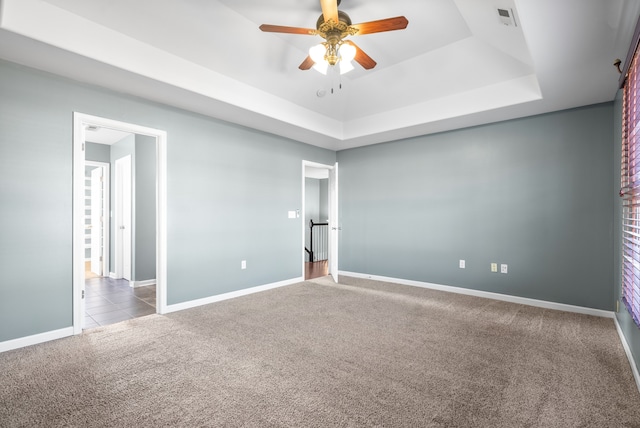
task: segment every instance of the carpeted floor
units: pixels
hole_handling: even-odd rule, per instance
[[[612,320],[392,284],[342,277],[340,285],[319,279],[162,316],[153,315],[91,330],[81,335],[0,354],[0,426],[5,427],[345,427],[366,426],[411,427],[640,427],[640,396]]]

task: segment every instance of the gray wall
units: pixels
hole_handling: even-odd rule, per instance
[[[619,296],[619,202],[617,196],[620,147],[620,102],[577,109],[457,131],[339,152],[341,231],[340,269],[458,286],[610,310]],[[179,110],[74,82],[0,60],[0,270],[0,342],[72,326],[72,111],[168,130],[168,300],[172,304],[300,276],[300,220],[287,219],[287,211],[301,208],[300,175],[302,159],[333,165],[335,153]],[[624,310],[616,314],[637,359],[640,354],[640,334]],[[489,262],[509,263],[509,275],[489,273]],[[457,268],[460,257],[468,261],[465,271]],[[247,270],[239,270],[242,259],[247,260]]]
[[[612,283],[613,271],[613,105],[608,103],[593,106],[390,143],[337,152],[340,169],[340,205],[342,229],[340,240],[340,270],[350,271],[481,290],[606,310],[613,309]],[[508,263],[509,274],[490,273],[490,262]],[[466,259],[466,269],[458,269],[458,259]]]
[[[151,280],[156,279],[156,143],[155,138],[142,135],[135,135],[135,177],[134,230],[133,273],[135,281]]]
[[[132,211],[133,215],[132,258],[132,281],[139,281],[156,279],[156,139],[148,136],[131,134],[111,146],[111,170],[115,172],[115,161],[130,154],[132,161],[132,179],[133,195]],[[115,238],[116,226],[114,222],[115,216],[111,217],[110,272],[115,272]],[[115,194],[111,191],[111,202],[112,212],[115,208]],[[115,190],[115,174],[111,174],[111,188]]]
[[[628,343],[637,367],[640,367],[640,330],[631,317],[622,301],[622,280],[621,276],[622,262],[622,199],[617,196],[614,200],[614,250],[614,298],[618,303],[618,310],[616,316],[621,329]],[[623,107],[622,98],[622,91],[618,92],[614,105],[614,132],[613,187],[612,192],[617,195],[621,186],[620,175],[620,171],[622,147],[622,111]]]
[[[319,196],[320,200],[319,205],[320,205],[319,216],[321,222],[326,222],[329,218],[329,203],[328,205],[329,197],[329,189],[328,185],[329,179],[319,179]]]
[[[74,111],[165,130],[168,134],[168,237],[168,303],[173,304],[302,276],[300,261],[301,219],[287,219],[287,211],[301,208],[301,160],[333,165],[336,153],[180,110],[59,78],[49,74],[0,61],[0,215],[0,269],[3,273],[0,289],[0,342],[72,326],[72,115]],[[239,262],[247,259],[247,270],[241,270]]]
[[[94,161],[99,162],[110,163],[110,156],[111,150],[110,145],[87,142],[85,144],[85,160]]]

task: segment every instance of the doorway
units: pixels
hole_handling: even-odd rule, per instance
[[[107,272],[109,264],[110,225],[108,220],[110,202],[109,198],[110,192],[110,163],[85,160],[85,234],[85,278],[101,277]]]
[[[125,306],[129,315],[139,316],[151,313],[165,313],[166,306],[166,132],[141,126],[83,114],[74,113],[74,157],[73,286],[73,318],[74,334],[80,334],[84,328],[94,326],[90,317],[86,318],[87,308],[99,302],[107,311],[107,302],[122,313]],[[132,138],[136,147],[146,147],[146,151],[140,150],[141,162],[137,172],[141,174],[145,167],[153,182],[139,193],[148,199],[152,196],[153,200],[145,204],[136,212],[136,181],[134,176],[136,172],[135,156],[122,155],[122,148],[108,150],[113,177],[109,180],[113,189],[109,198],[113,210],[107,209],[103,221],[111,231],[110,238],[102,237],[103,250],[101,275],[89,279],[85,273],[86,259],[86,182],[84,170],[87,152],[96,148],[89,141],[88,134],[98,129],[104,129]],[[144,272],[151,279],[136,280],[136,260],[142,266],[152,266],[152,272]],[[146,239],[136,244],[136,236],[149,236],[153,247],[144,246]],[[135,214],[151,220],[140,221],[136,230]],[[153,283],[153,296],[149,296],[151,283]],[[148,305],[153,297],[153,305],[149,311]],[[136,259],[136,249],[140,251],[140,257]],[[143,165],[153,165],[153,170]],[[112,315],[117,316],[114,308]]]
[[[330,275],[337,284],[338,281],[338,241],[340,229],[338,219],[338,164],[332,165],[325,165],[307,161],[303,161],[302,185],[303,215],[303,272],[305,280]]]

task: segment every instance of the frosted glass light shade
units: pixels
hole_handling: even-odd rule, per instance
[[[322,62],[326,62],[324,58],[326,52],[326,48],[323,44],[319,44],[314,46],[309,49],[309,55],[313,61],[317,64]]]
[[[354,68],[351,62],[355,57],[356,53],[355,47],[347,43],[341,44],[339,49],[340,57],[340,74],[344,74],[354,69]]]
[[[327,73],[328,67],[328,63],[324,61],[323,62],[317,63],[316,62],[313,66],[314,69],[324,75],[328,74]]]
[[[348,43],[343,43],[342,45],[341,43],[339,50],[342,63],[343,62],[350,62],[354,59],[356,54],[356,50],[355,47]]]
[[[309,49],[309,55],[314,62],[313,68],[317,71],[321,73],[326,75],[328,66],[328,64],[324,58],[326,50],[326,48],[323,44],[319,44],[314,46]]]
[[[314,62],[313,68],[317,71],[323,74],[327,75],[328,65],[329,65],[325,57],[327,53],[327,46],[324,44],[319,44],[309,48],[309,56]],[[344,74],[354,69],[354,68],[351,62],[355,57],[356,51],[355,47],[347,43],[342,43],[338,49],[340,74]]]
[[[354,69],[354,68],[351,62],[345,62],[344,59],[342,59],[339,64],[340,68],[340,74],[344,74]]]

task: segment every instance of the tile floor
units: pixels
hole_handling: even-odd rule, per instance
[[[128,281],[97,277],[85,280],[85,329],[111,324],[130,319],[155,313],[156,297],[155,285],[134,288],[130,287]]]

